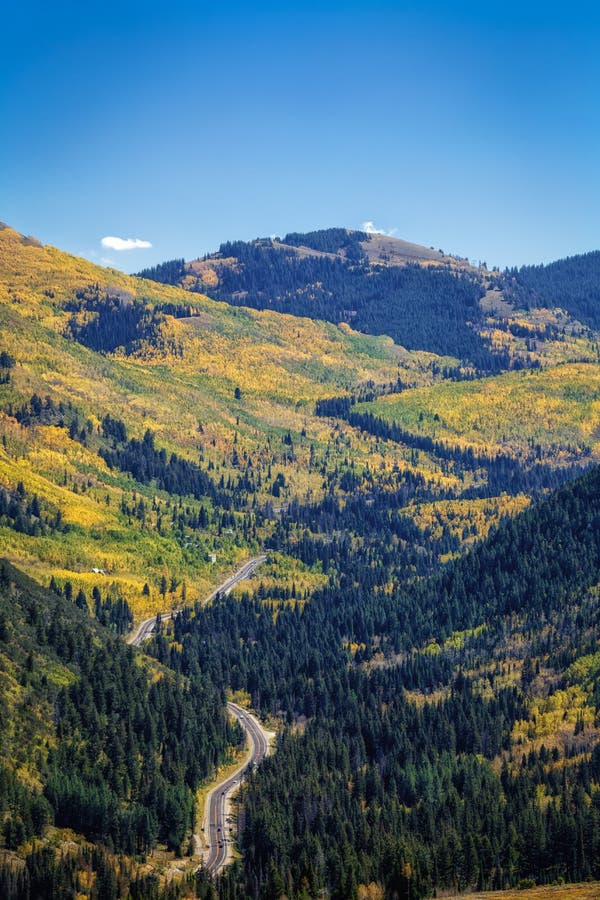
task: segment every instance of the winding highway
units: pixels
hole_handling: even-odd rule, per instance
[[[209,848],[205,857],[204,866],[211,875],[217,875],[227,863],[233,839],[229,811],[231,797],[238,789],[248,768],[256,765],[269,753],[269,739],[271,735],[264,729],[256,717],[243,708],[229,701],[227,706],[230,713],[237,718],[249,739],[250,745],[250,752],[245,761],[223,781],[214,787],[206,798],[204,819],[202,827],[204,839]]]
[[[240,582],[250,577],[254,572],[267,558],[264,553],[247,562],[208,596],[203,602],[207,603],[219,594],[227,594]],[[126,642],[133,646],[140,646],[154,631],[157,619],[157,614],[142,621],[134,632],[126,637]],[[172,618],[179,611],[175,610],[160,614],[161,620],[165,621]]]
[[[256,717],[240,706],[232,702],[228,702],[227,707],[230,714],[236,717],[246,734],[249,741],[249,751],[243,763],[231,774],[210,791],[206,799],[204,820],[202,826],[202,834],[194,834],[194,842],[197,851],[204,855],[204,866],[211,875],[217,875],[227,864],[233,839],[229,810],[231,798],[239,787],[249,767],[257,765],[269,752],[269,741],[272,735],[264,729]],[[204,602],[208,603],[219,594],[226,595],[240,582],[250,577],[254,572],[267,558],[265,553],[249,560],[207,597]],[[156,627],[157,615],[142,621],[135,631],[125,639],[131,646],[139,646],[150,637]],[[177,610],[159,614],[162,621],[167,620],[177,614]]]

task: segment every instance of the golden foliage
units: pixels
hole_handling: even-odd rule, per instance
[[[598,450],[599,368],[581,363],[551,367],[538,374],[516,373],[473,382],[437,383],[433,368],[456,362],[400,348],[389,338],[360,335],[349,328],[272,312],[230,307],[199,294],[134,278],[27,240],[10,228],[0,229],[0,347],[17,359],[8,384],[0,385],[0,484],[13,488],[19,483],[61,513],[69,531],[32,537],[1,527],[2,553],[46,584],[52,576],[89,592],[95,584],[115,583],[139,615],[158,611],[160,578],[175,576],[189,584],[188,603],[202,597],[255,547],[247,547],[238,533],[218,534],[216,527],[187,537],[183,545],[166,519],[160,534],[153,502],[165,505],[168,499],[150,486],[136,485],[128,476],[108,469],[97,453],[99,423],[106,413],[125,422],[130,436],[141,437],[149,427],[158,445],[214,469],[226,482],[249,466],[263,478],[257,501],[272,500],[266,472],[284,474],[286,485],[280,502],[316,500],[323,495],[329,472],[349,466],[376,473],[382,486],[394,484],[394,471],[420,472],[433,484],[451,488],[461,483],[431,455],[382,441],[342,424],[335,427],[314,415],[314,401],[356,389],[360,384],[391,385],[399,378],[412,389],[375,401],[370,408],[416,432],[457,443],[522,452],[534,442],[559,460],[581,446]],[[65,336],[69,313],[65,306],[77,291],[92,284],[154,306],[168,303],[181,306],[183,318],[165,317],[156,346],[142,345],[134,355],[96,353]],[[404,513],[436,535],[445,527],[467,542],[485,534],[491,523],[524,507],[527,498],[499,497],[489,501],[446,501],[408,506]],[[35,394],[72,405],[90,422],[88,447],[70,439],[65,428],[22,426],[8,413]],[[280,557],[260,573],[266,588],[283,582],[309,594],[323,583],[324,575],[295,568]],[[149,511],[143,524],[121,510],[142,497]],[[197,271],[210,281],[219,273],[203,263]],[[288,453],[281,440],[289,431],[294,453]],[[206,560],[211,551],[219,554],[216,567]],[[178,603],[178,594],[166,597],[169,605]],[[531,327],[541,325],[532,312]],[[141,593],[147,581],[151,597]]]

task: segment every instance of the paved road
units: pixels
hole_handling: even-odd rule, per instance
[[[232,839],[227,821],[227,811],[232,794],[237,790],[249,766],[258,764],[267,754],[269,749],[269,735],[254,716],[236,704],[229,702],[227,706],[230,713],[236,716],[249,739],[250,751],[247,758],[234,773],[214,788],[207,796],[205,818],[202,828],[208,849],[204,865],[211,874],[218,874],[227,863],[230,845],[226,842]],[[266,559],[266,555],[262,554],[247,562],[208,596],[204,602],[208,602],[219,594],[228,594],[238,583],[251,576],[254,572]],[[150,637],[156,626],[157,617],[153,616],[141,622],[135,631],[126,638],[128,643],[137,647]],[[171,611],[161,614],[162,621],[173,618],[178,611]],[[199,835],[194,835],[194,842],[201,847],[203,842]]]
[[[205,602],[209,602],[218,594],[227,594],[232,590],[235,585],[251,576],[256,569],[267,559],[266,555],[262,554],[248,561],[205,599]],[[141,622],[135,631],[126,638],[127,643],[137,647],[150,636],[156,627],[156,615]],[[161,620],[166,621],[176,615],[177,611],[172,611],[161,613]]]
[[[230,713],[236,716],[249,739],[250,745],[250,754],[243,764],[233,773],[211,791],[207,798],[203,826],[204,836],[209,848],[204,864],[208,872],[213,875],[218,874],[227,863],[231,844],[227,841],[233,842],[231,827],[227,821],[229,802],[232,796],[238,789],[249,767],[257,765],[269,752],[269,735],[263,728],[258,720],[246,710],[230,701],[227,705]]]

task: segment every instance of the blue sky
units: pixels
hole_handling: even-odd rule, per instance
[[[221,241],[340,225],[359,228],[367,220],[404,238],[500,266],[543,261],[600,247],[600,15],[591,4],[491,3],[274,3],[130,2],[94,4],[34,1],[5,8],[0,33],[0,218],[16,228],[69,251],[131,271],[175,255],[190,258],[217,248]],[[105,236],[151,243],[144,249],[115,250],[100,244]]]

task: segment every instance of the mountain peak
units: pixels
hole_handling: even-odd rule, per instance
[[[298,257],[317,256],[337,257],[353,262],[367,262],[372,265],[399,266],[408,264],[447,265],[454,267],[471,268],[467,259],[445,253],[443,250],[425,246],[388,235],[338,227],[334,227],[306,232],[289,232],[284,237],[260,238],[247,242],[228,242],[220,247],[219,254],[210,255],[209,258],[236,256],[231,251],[245,243],[249,246],[280,249],[294,252]]]

